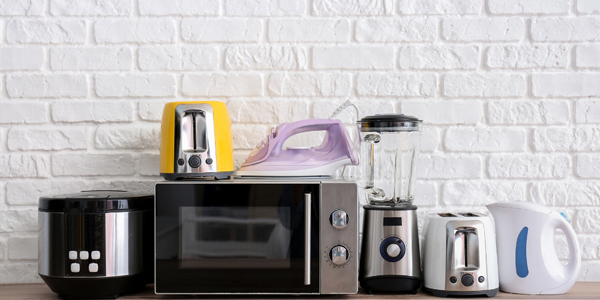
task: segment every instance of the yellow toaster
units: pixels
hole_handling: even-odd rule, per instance
[[[201,101],[197,102],[170,102],[165,105],[162,118],[161,131],[160,158],[160,173],[166,180],[173,180],[186,178],[209,177],[215,177],[219,179],[225,179],[234,173],[233,150],[230,119],[226,105],[222,102],[216,101]]]

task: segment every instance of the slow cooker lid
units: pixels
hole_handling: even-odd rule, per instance
[[[145,194],[133,193],[121,190],[91,190],[87,191],[82,191],[78,193],[49,196],[44,196],[40,197],[38,207],[39,211],[52,212],[95,213],[115,211],[148,210],[153,209],[153,195]]]

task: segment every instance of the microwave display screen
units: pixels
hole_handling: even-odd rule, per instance
[[[186,207],[180,207],[180,234],[181,238],[180,249],[180,267],[185,268],[220,269],[290,269],[289,250],[291,237],[290,220],[290,208],[285,206],[279,207],[274,206],[250,207]]]

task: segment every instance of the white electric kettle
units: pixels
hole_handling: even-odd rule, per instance
[[[550,208],[539,204],[519,202],[499,202],[487,206],[495,221],[498,257],[500,291],[523,294],[564,294],[572,287],[576,280],[581,266],[581,256],[579,244],[575,233],[567,217],[564,213],[553,212]],[[554,239],[556,229],[562,230],[567,238],[569,253],[569,262],[564,266],[559,260],[556,254]]]

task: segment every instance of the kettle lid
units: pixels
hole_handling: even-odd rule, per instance
[[[548,214],[553,213],[551,209],[541,204],[528,202],[496,202],[498,203],[491,204],[487,206],[488,208],[493,207],[504,208],[515,209],[526,210],[534,212],[540,212],[538,213]]]

